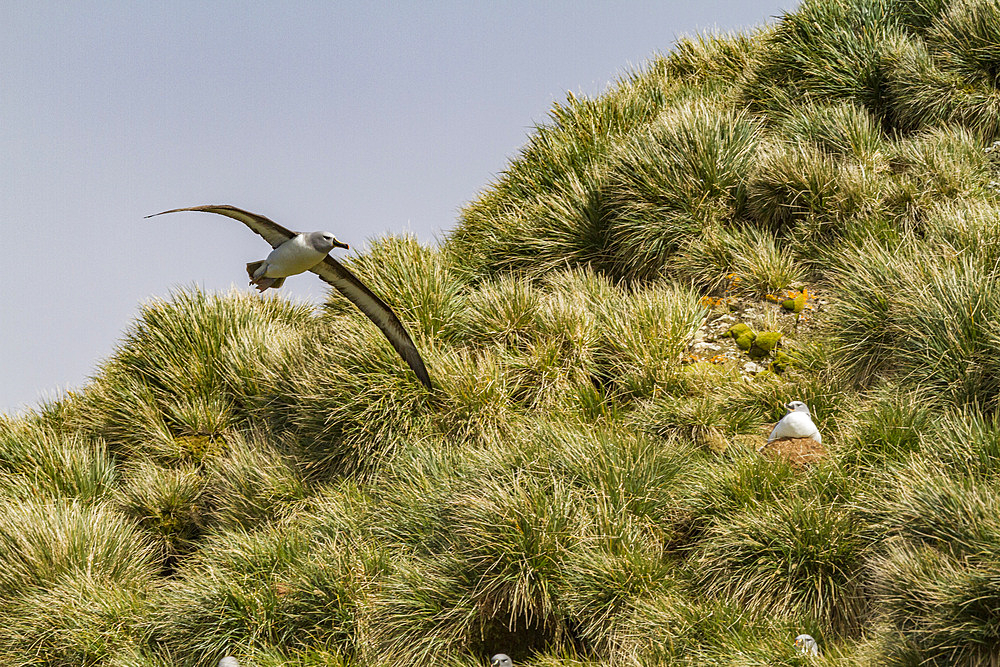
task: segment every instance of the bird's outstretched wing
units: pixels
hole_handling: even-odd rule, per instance
[[[407,331],[390,307],[377,296],[351,272],[332,257],[326,256],[321,262],[310,270],[335,288],[363,312],[382,332],[397,352],[411,368],[425,387],[430,390],[432,386],[429,376],[422,359]]]
[[[276,248],[295,236],[297,232],[293,232],[264,216],[246,211],[229,205],[207,205],[194,207],[173,209],[145,217],[148,218],[169,213],[186,211],[207,212],[223,215],[240,221],[268,242],[272,248]]]
[[[345,267],[331,257],[327,256],[311,270],[323,280],[333,286],[360,309],[383,333],[397,352],[416,374],[418,378],[428,389],[432,389],[430,379],[421,357],[408,333],[391,308],[376,295]],[[242,222],[276,248],[297,234],[263,216],[228,205],[207,205],[194,207],[173,209],[145,217],[184,211],[210,212],[230,217]]]

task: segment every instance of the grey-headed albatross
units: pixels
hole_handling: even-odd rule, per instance
[[[381,331],[426,388],[433,389],[423,361],[410,336],[391,308],[345,267],[327,254],[333,247],[349,248],[327,232],[295,233],[264,216],[226,205],[208,205],[174,209],[151,215],[146,218],[173,212],[194,211],[215,213],[238,220],[267,241],[273,249],[266,259],[248,263],[246,268],[252,285],[262,292],[267,289],[280,287],[288,276],[310,271],[335,288],[363,312]]]

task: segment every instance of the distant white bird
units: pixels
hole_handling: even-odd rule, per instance
[[[818,645],[815,639],[811,635],[805,634],[801,634],[795,638],[795,646],[798,648],[799,652],[807,655],[816,656],[818,655]]]
[[[800,401],[793,401],[785,405],[787,414],[776,424],[768,438],[768,442],[782,438],[811,438],[821,444],[822,440],[818,429],[811,419],[810,412],[806,404]]]
[[[240,667],[238,660],[234,657],[228,655],[219,660],[218,667]]]
[[[273,249],[266,259],[248,263],[246,267],[252,284],[261,292],[269,288],[280,288],[286,277],[310,270],[335,288],[355,305],[378,327],[425,387],[432,389],[430,378],[420,355],[407,331],[390,307],[376,295],[345,267],[327,254],[334,247],[349,248],[327,232],[295,233],[263,216],[227,205],[210,205],[175,209],[151,215],[146,218],[173,212],[194,211],[215,213],[238,220],[267,241]]]
[[[504,654],[496,654],[490,659],[491,667],[512,667],[512,663],[511,659],[508,655]]]

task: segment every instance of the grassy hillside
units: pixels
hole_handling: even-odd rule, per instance
[[[23,417],[0,420],[0,665],[210,666],[228,652],[252,666],[482,665],[491,653],[506,652],[520,665],[987,665],[1000,658],[1000,148],[1000,7],[994,0],[808,0],[760,33],[686,38],[596,99],[567,96],[500,177],[463,212],[459,226],[439,249],[402,237],[380,239],[350,266],[397,310],[423,354],[437,388],[426,391],[368,320],[335,293],[319,315],[278,297],[182,291],[148,303],[86,388]],[[826,456],[808,465],[757,451],[786,401],[807,401],[823,434]],[[725,332],[741,323],[779,346],[739,349]],[[791,643],[803,631],[819,639],[821,657],[801,657]]]

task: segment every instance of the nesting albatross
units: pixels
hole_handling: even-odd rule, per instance
[[[229,205],[208,205],[174,209],[151,215],[146,218],[173,212],[194,211],[215,213],[240,221],[268,242],[273,249],[266,259],[246,264],[251,283],[261,292],[269,288],[279,288],[288,276],[310,271],[335,288],[363,312],[382,332],[397,352],[410,367],[424,386],[432,388],[429,376],[421,357],[407,331],[390,307],[376,295],[345,267],[327,254],[334,247],[349,248],[327,232],[295,233],[265,217]]]
[[[822,443],[822,439],[817,427],[812,420],[808,406],[800,401],[793,401],[785,405],[787,413],[774,427],[768,438],[768,442],[783,438],[811,438],[818,443]]]

